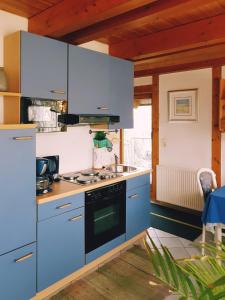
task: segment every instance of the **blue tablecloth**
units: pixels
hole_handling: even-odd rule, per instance
[[[221,223],[225,224],[225,186],[221,187],[223,188],[219,188],[213,192],[208,195],[203,212],[202,217],[202,222],[205,224]]]

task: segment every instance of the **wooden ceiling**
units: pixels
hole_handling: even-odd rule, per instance
[[[0,0],[0,10],[2,10],[24,17],[29,18],[38,14],[58,3],[63,0]]]
[[[94,40],[110,44],[110,54],[135,61],[135,75],[139,76],[165,72],[171,70],[186,69],[199,64],[203,66],[225,62],[225,0],[37,0],[33,1],[25,0],[0,0],[0,9],[2,9],[29,18],[29,31],[61,40],[74,44],[78,44]]]

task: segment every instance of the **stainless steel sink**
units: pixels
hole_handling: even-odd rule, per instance
[[[106,168],[106,170],[110,171],[114,173],[129,173],[133,172],[137,170],[137,168],[130,166],[129,166],[118,164],[117,166],[117,170],[115,165],[112,165]]]

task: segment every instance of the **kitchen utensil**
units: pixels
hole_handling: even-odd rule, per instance
[[[48,164],[48,160],[44,158],[37,157],[36,160],[36,175],[37,177],[42,176],[46,173],[47,168]]]

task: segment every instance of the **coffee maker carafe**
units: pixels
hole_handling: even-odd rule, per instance
[[[48,166],[48,159],[37,157],[36,160],[36,195],[39,195],[47,193],[53,190],[50,187],[50,186],[52,182],[50,179],[50,178],[46,173]]]

